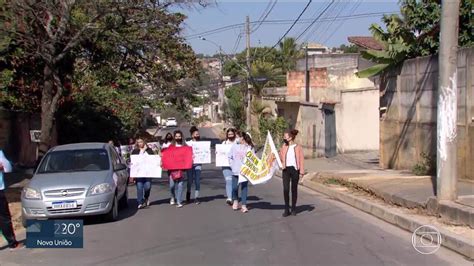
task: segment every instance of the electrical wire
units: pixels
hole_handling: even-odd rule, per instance
[[[326,7],[313,21],[309,26],[305,28],[305,29],[299,36],[295,38],[295,41],[299,40],[302,36],[303,35],[314,25],[329,8],[333,5],[335,1],[333,0],[326,6]]]

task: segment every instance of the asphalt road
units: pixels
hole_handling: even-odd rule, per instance
[[[224,182],[219,169],[208,166],[203,171],[200,205],[186,205],[180,209],[169,205],[169,196],[167,184],[164,180],[156,180],[153,184],[151,197],[153,205],[146,209],[138,210],[134,201],[135,187],[129,187],[131,208],[121,212],[119,221],[112,223],[101,223],[95,220],[86,220],[84,236],[84,249],[77,250],[63,249],[25,249],[13,252],[5,250],[0,251],[0,265],[204,265],[473,265],[452,251],[442,248],[432,255],[421,255],[414,250],[411,243],[411,234],[350,207],[303,188],[300,189],[298,216],[285,218],[281,217],[283,205],[281,180],[275,178],[265,185],[251,186],[249,192],[249,213],[234,212],[225,204],[224,191]]]

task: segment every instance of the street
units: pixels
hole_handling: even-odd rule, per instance
[[[87,219],[84,234],[84,250],[58,249],[52,250],[42,249],[25,249],[14,252],[4,250],[0,252],[1,265],[104,265],[473,265],[459,255],[442,247],[433,255],[422,255],[416,252],[411,243],[411,234],[359,211],[304,188],[300,188],[298,216],[294,217],[282,218],[283,202],[281,180],[274,178],[267,184],[249,187],[249,213],[234,212],[225,204],[224,183],[220,169],[209,165],[203,168],[201,205],[190,204],[181,209],[169,205],[169,195],[167,183],[163,180],[156,180],[153,184],[151,196],[152,206],[142,210],[137,210],[135,200],[135,187],[129,187],[131,207],[120,214],[120,220],[114,223],[100,223],[93,219]]]

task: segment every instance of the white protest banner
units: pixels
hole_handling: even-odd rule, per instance
[[[153,155],[143,154],[141,155],[131,155],[131,167],[130,176],[136,178],[162,178],[161,157],[158,155]]]
[[[272,138],[268,131],[267,137],[261,159],[251,152],[247,153],[246,158],[240,172],[239,179],[239,183],[244,181],[248,181],[253,185],[257,184],[261,184],[266,182],[272,178],[274,174],[278,167],[282,165],[279,156]]]
[[[232,147],[232,144],[217,144],[216,147],[216,166],[219,167],[229,167],[229,162],[228,155]]]
[[[192,146],[193,150],[193,163],[196,164],[210,164],[211,162],[211,148],[210,150],[211,142],[209,141],[191,141],[193,142],[188,142],[188,145]]]

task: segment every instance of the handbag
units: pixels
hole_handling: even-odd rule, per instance
[[[171,177],[173,180],[177,180],[182,178],[183,176],[183,171],[181,170],[174,170],[170,172]]]

